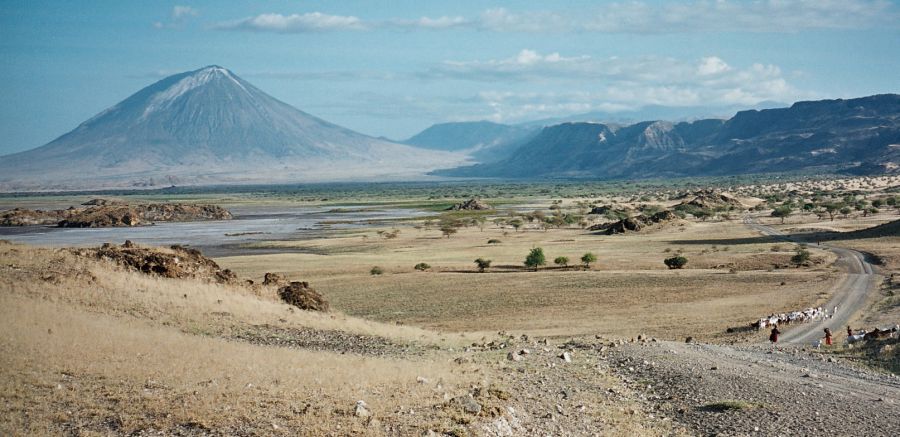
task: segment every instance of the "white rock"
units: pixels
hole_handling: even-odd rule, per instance
[[[572,362],[571,355],[567,351],[560,355],[560,358],[564,360],[565,362],[570,363]]]
[[[367,417],[371,414],[364,400],[357,401],[354,414],[358,417]]]

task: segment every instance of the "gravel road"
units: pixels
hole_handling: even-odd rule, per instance
[[[783,335],[778,350],[764,344],[737,346],[668,342],[631,343],[616,349],[609,358],[611,368],[634,390],[643,390],[650,410],[674,419],[697,435],[792,435],[891,436],[900,434],[900,379],[895,375],[882,373],[834,358],[808,346],[821,337],[825,326],[839,334],[864,306],[868,292],[874,290],[877,274],[860,252],[821,244],[838,255],[837,264],[848,272],[835,287],[828,309],[838,306],[838,312],[833,318],[792,327]],[[744,222],[765,235],[792,241],[788,236],[768,226],[756,224],[748,216]]]
[[[616,350],[610,361],[621,376],[635,390],[643,390],[653,413],[671,417],[698,435],[802,435],[881,436],[896,435],[900,427],[900,380],[895,376],[859,368],[827,357],[820,353],[791,348],[774,351],[760,345],[738,348],[730,346],[660,342],[643,344],[630,344]]]

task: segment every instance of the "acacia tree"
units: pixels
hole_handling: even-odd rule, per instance
[[[772,211],[771,216],[781,219],[781,223],[784,224],[786,218],[793,214],[793,209],[788,205],[782,205],[777,207]]]
[[[477,266],[479,270],[482,274],[485,270],[485,269],[489,268],[492,262],[491,260],[481,258],[477,258],[474,262]]]
[[[454,226],[450,224],[443,224],[440,228],[442,235],[448,238],[453,234],[457,233],[458,229]]]
[[[546,258],[542,248],[537,247],[532,249],[526,258],[524,264],[526,267],[534,269],[534,271],[537,271],[539,267],[546,264]]]
[[[593,253],[589,252],[584,254],[581,258],[581,262],[583,263],[585,270],[590,269],[590,264],[597,261],[597,258]]]

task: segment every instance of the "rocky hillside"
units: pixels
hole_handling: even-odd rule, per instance
[[[861,174],[892,173],[900,171],[900,95],[888,94],[845,100],[828,100],[796,103],[788,108],[743,111],[728,120],[713,119],[678,123],[647,121],[624,127],[598,123],[566,123],[544,128],[537,136],[514,151],[509,158],[499,162],[439,171],[434,173],[451,176],[530,178],[534,177],[629,178],[688,176],[803,171],[856,173]]]
[[[363,135],[310,115],[272,97],[225,68],[211,66],[167,77],[141,90],[83,123],[70,132],[41,147],[0,158],[0,190],[58,189],[69,190],[82,188],[160,186],[194,184],[342,180],[409,177],[432,169],[450,166],[464,161],[461,154],[421,149]]]

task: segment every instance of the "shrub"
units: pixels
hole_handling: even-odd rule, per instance
[[[490,239],[486,242],[489,244],[500,244],[501,242],[501,240],[497,239]]]
[[[667,258],[664,260],[665,265],[670,269],[682,269],[686,265],[688,261],[686,257],[680,256],[673,257]]]
[[[590,264],[597,261],[596,257],[593,253],[589,252],[587,253],[586,253],[581,257],[581,261],[586,269],[590,269]]]
[[[532,249],[526,258],[524,265],[537,271],[538,267],[542,266],[546,264],[546,258],[542,248],[538,247]]]
[[[800,265],[810,260],[810,252],[803,248],[798,248],[795,253],[796,254],[791,257],[791,261],[793,264]]]
[[[419,263],[414,266],[415,271],[416,270],[421,271],[425,271],[430,269],[431,267],[429,264],[425,263]]]
[[[569,258],[564,256],[559,256],[554,259],[554,263],[559,266],[563,267],[567,267],[569,262]]]
[[[487,259],[479,258],[477,258],[474,262],[477,266],[480,272],[484,273],[485,269],[486,269],[490,267],[492,261]]]
[[[377,266],[371,267],[370,274],[374,276],[381,275],[384,273],[383,269]]]
[[[449,224],[443,224],[445,225],[441,225],[440,229],[442,233],[442,235],[446,236],[448,239],[453,234],[457,233],[458,231],[456,226]]]

